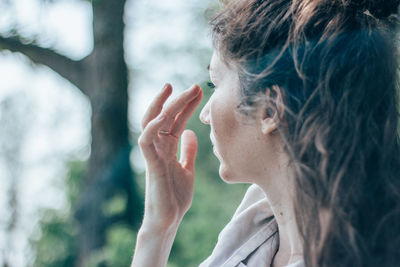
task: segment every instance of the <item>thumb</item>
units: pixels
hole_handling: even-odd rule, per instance
[[[189,130],[185,130],[182,135],[181,151],[180,155],[180,162],[183,167],[184,168],[190,171],[194,172],[195,162],[197,151],[197,147],[198,147],[196,134],[193,131]]]

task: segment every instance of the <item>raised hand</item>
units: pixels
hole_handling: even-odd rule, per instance
[[[197,138],[193,131],[184,130],[189,119],[202,99],[203,93],[199,86],[196,85],[187,90],[165,107],[164,104],[173,91],[171,85],[167,84],[151,104],[144,117],[142,123],[142,133],[139,139],[139,144],[146,161],[146,180],[145,213],[142,227],[162,231],[178,225],[191,204],[193,196],[193,192],[195,171],[195,161],[197,150]],[[181,152],[181,156],[178,162],[177,156],[178,142],[182,135]]]

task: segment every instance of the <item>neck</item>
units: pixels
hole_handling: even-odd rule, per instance
[[[282,153],[277,157],[274,158],[277,159],[275,170],[269,169],[265,175],[264,179],[260,179],[262,182],[258,184],[264,191],[270,204],[278,225],[279,233],[279,249],[274,259],[274,266],[286,265],[302,259],[303,252],[302,248],[302,244],[296,221],[293,202],[294,200],[294,188],[292,180],[293,174],[288,166],[288,162],[286,154]]]

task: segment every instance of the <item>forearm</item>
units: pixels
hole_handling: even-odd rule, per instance
[[[156,230],[145,227],[142,226],[138,233],[135,251],[131,267],[166,267],[168,259],[176,234],[177,230],[177,226],[169,228],[168,230]]]

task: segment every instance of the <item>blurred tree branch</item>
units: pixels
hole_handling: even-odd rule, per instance
[[[0,50],[8,50],[14,52],[18,52],[23,54],[36,64],[40,64],[45,65],[49,67],[80,89],[83,93],[87,94],[87,92],[83,77],[84,73],[84,64],[85,60],[75,61],[56,52],[49,48],[45,48],[38,46],[33,43],[29,43],[25,44],[22,39],[16,36],[12,37],[6,37],[0,36]]]
[[[74,266],[81,267],[87,266],[90,257],[106,245],[106,233],[116,223],[124,223],[133,228],[139,225],[142,214],[142,201],[136,189],[135,176],[130,164],[130,154],[132,147],[129,138],[128,115],[128,71],[125,60],[124,41],[124,14],[126,0],[97,0],[91,2],[93,14],[93,52],[83,60],[75,61],[56,52],[51,48],[41,47],[33,42],[25,41],[17,32],[10,37],[0,36],[0,50],[7,50],[24,54],[35,64],[39,64],[47,66],[79,88],[87,97],[91,105],[91,140],[90,149],[91,153],[77,200],[73,207],[73,214],[79,226],[76,257],[74,259]],[[118,215],[109,216],[103,213],[103,207],[114,197],[119,196],[126,198],[125,206]],[[50,266],[60,266],[58,263]],[[68,264],[62,266],[72,266]]]

